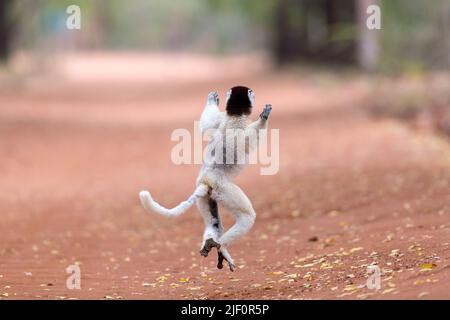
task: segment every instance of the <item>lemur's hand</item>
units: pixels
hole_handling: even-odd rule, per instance
[[[264,109],[262,113],[260,114],[260,118],[265,119],[263,120],[267,120],[269,116],[272,109],[272,108],[271,104],[266,104]]]
[[[207,103],[209,104],[213,104],[218,106],[219,104],[219,96],[217,92],[215,91],[213,91],[208,94]]]

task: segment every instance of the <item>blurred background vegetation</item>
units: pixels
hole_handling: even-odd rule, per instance
[[[222,55],[256,51],[265,51],[271,54],[276,65],[303,63],[342,65],[355,65],[366,69],[386,72],[415,71],[450,68],[450,0],[247,0],[243,1],[237,0],[129,0],[1,0],[0,5],[0,59],[4,61],[15,51],[22,50],[46,54],[50,52],[81,50],[126,50],[183,51]],[[357,7],[376,3],[382,7],[382,30],[367,32],[364,27],[367,13]],[[82,32],[72,32],[65,27],[67,5],[78,4],[82,12]],[[365,47],[373,51],[367,62],[362,55]]]

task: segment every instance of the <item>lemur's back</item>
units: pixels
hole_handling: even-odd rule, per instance
[[[202,170],[203,172],[202,176],[214,175],[215,177],[219,174],[221,179],[228,179],[233,177],[241,171],[245,165],[246,158],[245,149],[245,130],[248,125],[248,121],[247,117],[237,117],[225,115],[216,131],[206,148],[204,163]]]

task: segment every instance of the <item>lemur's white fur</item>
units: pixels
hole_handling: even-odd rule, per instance
[[[206,241],[211,238],[220,246],[219,251],[227,261],[232,272],[235,268],[233,260],[227,249],[229,245],[249,231],[254,223],[256,214],[250,201],[244,193],[232,180],[243,168],[244,164],[219,164],[205,160],[197,179],[197,187],[195,191],[188,199],[172,209],[166,209],[154,201],[148,191],[140,191],[140,198],[143,208],[167,216],[177,216],[188,210],[195,201],[205,223],[202,247],[204,248]],[[218,107],[218,97],[216,92],[211,92],[208,96],[207,103],[200,118],[200,127],[203,133],[207,132],[211,135],[207,148],[214,148],[220,139],[223,143],[223,137],[230,132],[226,129],[240,129],[245,132],[252,130],[258,132],[267,127],[267,119],[260,118],[254,122],[250,123],[247,115],[235,116],[228,116],[226,112],[221,112]],[[216,217],[212,214],[209,202],[210,198],[227,209],[235,217],[235,223],[225,234],[218,212]],[[253,91],[249,89],[248,96],[253,106],[254,96]],[[227,94],[227,102],[230,97],[231,90]],[[253,151],[246,148],[245,153]],[[228,146],[224,146],[227,153]],[[233,152],[240,152],[236,148]]]

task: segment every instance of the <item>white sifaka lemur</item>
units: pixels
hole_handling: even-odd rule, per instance
[[[205,157],[204,162],[197,179],[197,186],[194,192],[188,199],[172,209],[166,209],[153,200],[148,191],[141,191],[139,195],[142,206],[146,209],[167,216],[177,216],[188,210],[195,201],[204,221],[205,227],[200,254],[206,258],[212,248],[216,247],[218,251],[218,261],[217,268],[222,269],[224,259],[228,263],[230,270],[234,271],[236,267],[232,258],[227,249],[230,244],[248,232],[254,224],[256,214],[250,201],[241,189],[232,181],[244,167],[249,155],[256,148],[260,135],[266,130],[269,115],[272,109],[271,105],[266,105],[258,120],[251,122],[249,118],[255,101],[254,92],[245,86],[236,86],[227,91],[226,112],[219,111],[219,98],[216,92],[209,93],[206,105],[200,119],[200,130],[210,138],[205,153],[210,156]],[[226,208],[235,218],[235,223],[228,231],[224,232],[218,210],[218,204]]]

